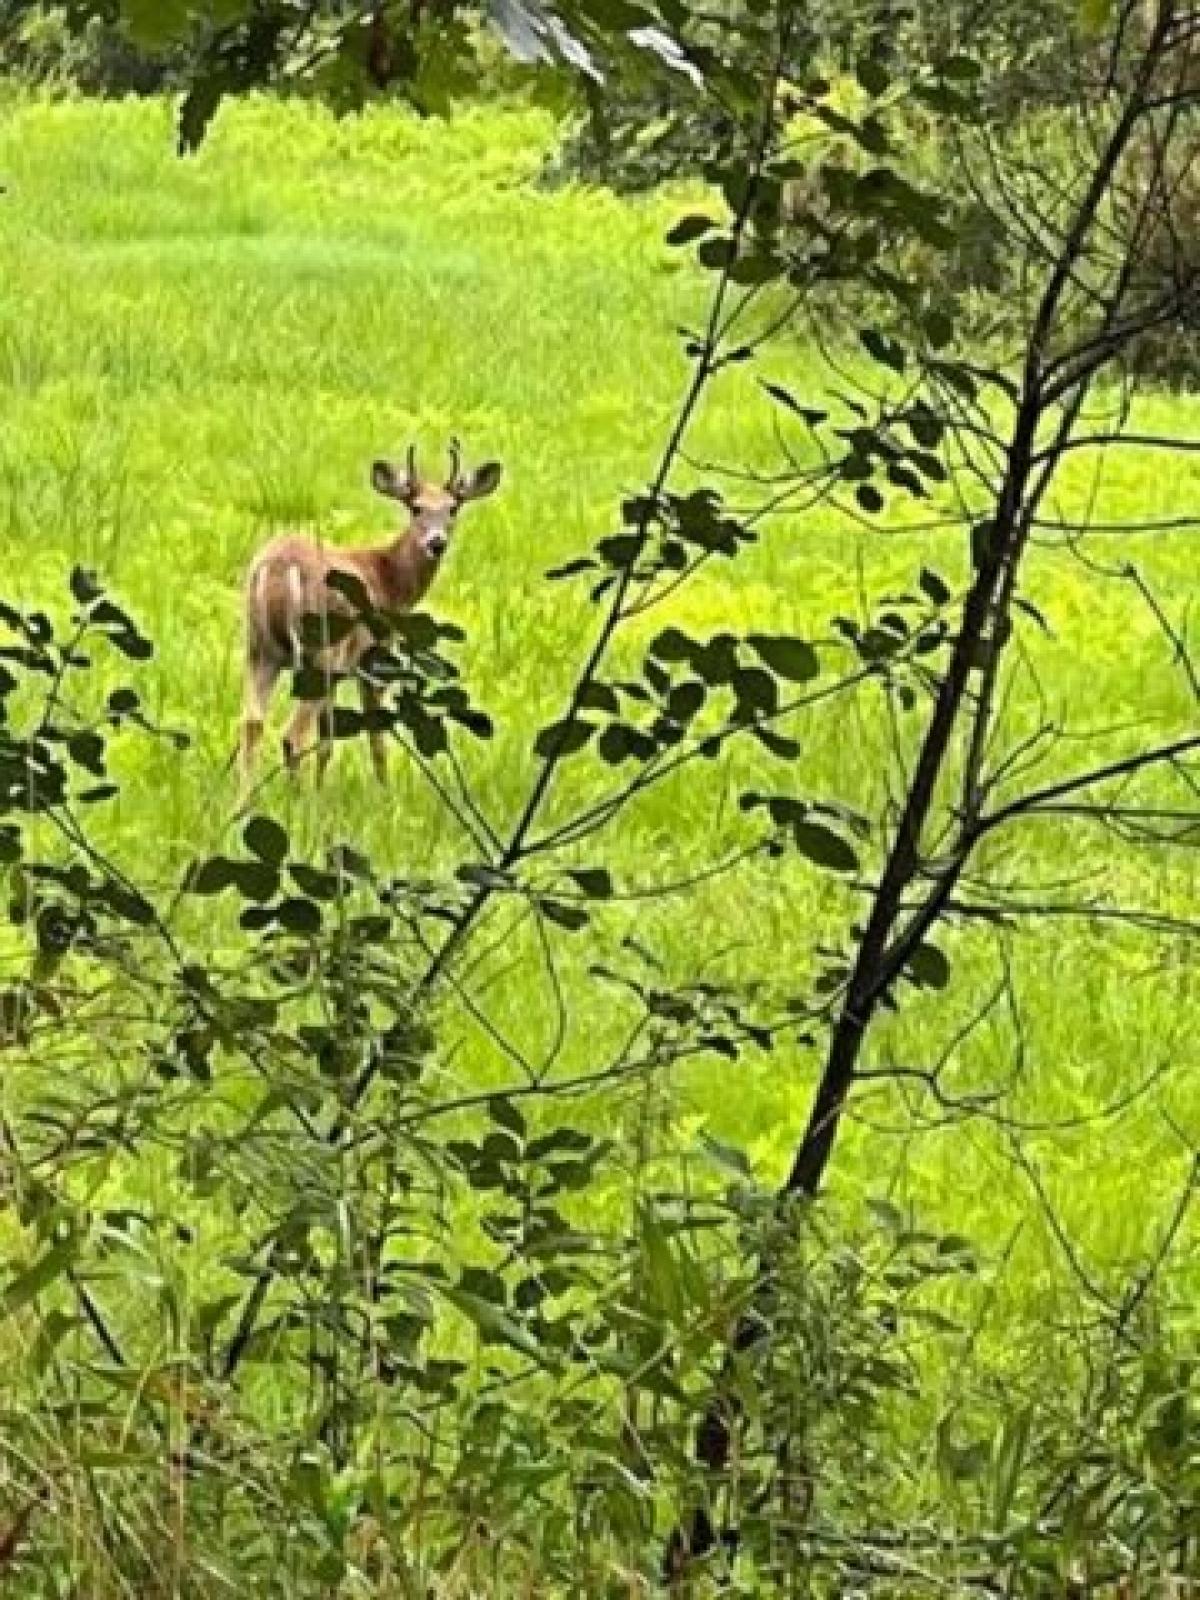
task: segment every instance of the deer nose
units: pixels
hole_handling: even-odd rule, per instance
[[[446,533],[439,531],[430,533],[427,537],[425,544],[427,552],[436,557],[440,557],[445,551],[448,545],[448,537]]]

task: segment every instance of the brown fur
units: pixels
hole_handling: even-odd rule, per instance
[[[402,533],[381,546],[340,549],[296,533],[278,537],[259,550],[248,570],[245,589],[245,688],[241,735],[242,786],[252,778],[272,692],[280,675],[309,659],[329,676],[329,694],[298,704],[283,739],[285,761],[293,770],[317,734],[317,777],[322,777],[332,750],[328,727],[337,677],[355,674],[373,639],[364,626],[323,648],[304,647],[300,635],[302,619],[353,615],[357,607],[327,582],[331,574],[345,574],[361,583],[372,611],[394,613],[412,609],[421,602],[435,578],[462,504],[495,491],[501,470],[492,462],[465,478],[459,474],[457,447],[453,449],[451,478],[444,487],[418,479],[411,450],[405,472],[383,461],[375,464],[372,477],[378,491],[404,504],[411,518]],[[370,733],[372,760],[379,780],[386,778],[385,735],[374,729]],[[378,708],[375,691],[361,678],[360,691],[367,714]]]

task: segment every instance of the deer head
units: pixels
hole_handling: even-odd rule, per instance
[[[466,502],[487,497],[499,486],[503,467],[496,461],[487,462],[471,473],[463,474],[461,462],[461,447],[455,438],[450,445],[450,472],[444,484],[425,479],[418,473],[415,444],[409,446],[403,468],[393,461],[378,460],[372,466],[372,483],[377,492],[404,505],[410,513],[411,519],[406,536],[415,539],[426,556],[438,561],[448,548],[460,509]]]

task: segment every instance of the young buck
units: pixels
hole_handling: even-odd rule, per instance
[[[326,678],[326,694],[299,704],[284,733],[284,761],[292,771],[316,734],[318,782],[323,775],[332,751],[332,707],[338,679],[356,675],[374,637],[367,625],[352,622],[364,609],[385,614],[410,610],[422,600],[436,576],[463,504],[493,494],[503,473],[499,463],[489,461],[470,474],[462,473],[460,447],[455,439],[450,448],[450,476],[443,485],[421,478],[417,472],[415,446],[409,446],[404,470],[390,461],[376,461],[371,469],[374,489],[407,509],[408,523],[389,544],[340,550],[299,535],[284,535],[263,546],[250,565],[245,586],[245,692],[241,732],[241,759],[243,791],[251,779],[274,686],[281,673],[311,662]],[[386,777],[385,737],[372,719],[379,706],[378,694],[364,676],[357,679],[368,722],[372,761],[380,782]],[[328,643],[314,645],[311,640],[332,617],[342,619],[329,627]],[[302,628],[306,617],[317,621]]]

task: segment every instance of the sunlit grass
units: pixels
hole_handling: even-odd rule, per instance
[[[542,581],[545,570],[615,526],[621,496],[645,483],[688,376],[675,329],[700,314],[706,286],[660,240],[679,197],[632,204],[585,190],[541,191],[531,184],[555,130],[538,112],[470,112],[448,125],[381,113],[341,124],[312,109],[251,103],[226,112],[197,160],[176,161],[166,106],[15,106],[0,126],[0,265],[0,592],[17,600],[56,601],[72,562],[98,567],[159,645],[145,685],[152,710],[195,741],[185,761],[150,743],[129,759],[105,839],[131,870],[164,883],[227,836],[235,797],[229,771],[240,692],[239,579],[252,549],[278,528],[301,523],[348,542],[383,535],[391,513],[368,491],[368,461],[415,436],[432,461],[451,433],[508,468],[503,493],[465,516],[459,544],[431,603],[468,630],[465,666],[476,696],[497,718],[497,739],[468,753],[472,783],[497,827],[511,821],[533,777],[532,734],[558,712],[595,618],[581,589]],[[1018,1108],[1043,1126],[1113,1103],[1161,1063],[1165,1076],[1156,1092],[1104,1126],[1027,1135],[1065,1222],[1098,1261],[1114,1266],[1144,1249],[1178,1182],[1185,1149],[1165,1114],[1194,1137],[1200,1115],[1191,1017],[1196,982],[1186,954],[1064,920],[1030,932],[1013,946],[1022,1062],[1011,1015],[1000,1015],[961,1046],[961,1082],[981,1086],[1022,1067]],[[673,976],[758,978],[771,998],[809,993],[817,941],[843,935],[851,898],[803,865],[755,865],[684,900],[615,905],[585,953],[565,940],[563,982],[580,999],[563,1061],[594,1061],[616,1031],[583,967],[633,932]],[[931,563],[953,576],[965,568],[957,537],[860,528],[825,512],[775,520],[735,574],[712,572],[675,602],[670,619],[696,630],[793,627],[826,638],[830,619]],[[804,759],[787,773],[745,753],[628,811],[602,851],[626,891],[663,883],[747,837],[738,794],[776,782],[871,809],[881,790],[878,703],[875,696],[803,725]],[[1098,731],[1135,718],[1176,730],[1188,713],[1185,689],[1151,617],[1122,588],[1061,553],[1036,558],[1032,590],[1052,633],[1028,632],[1047,700],[1029,713]],[[840,1180],[917,1199],[928,1219],[1013,1251],[1010,1292],[1035,1298],[1057,1280],[1055,1248],[995,1129],[985,1123],[898,1139],[896,1105],[867,1100],[838,1160]],[[397,875],[459,860],[462,840],[415,770],[401,766],[386,794],[369,784],[364,753],[346,749],[322,801],[275,784],[266,799],[304,843],[354,838]],[[766,1175],[780,1172],[806,1113],[816,1057],[788,1047],[771,1057],[695,1069],[684,1087],[689,1117],[745,1142]],[[1011,877],[1076,881],[1186,916],[1198,882],[1185,858],[1124,857],[1119,879],[1102,834],[1029,825],[1002,844]],[[932,1065],[981,1003],[994,972],[994,949],[986,936],[949,942],[958,984],[946,999],[915,998],[882,1032],[875,1064]],[[1194,509],[1200,477],[1195,461],[1125,452],[1104,471],[1103,515],[1145,517]],[[695,456],[769,462],[773,418],[737,378],[705,408]],[[555,1031],[551,993],[533,979],[494,990],[492,1016],[535,1054]],[[1191,541],[1184,535],[1133,548],[1177,612],[1193,589]],[[485,1039],[466,1026],[454,1071],[484,1079],[497,1069]],[[546,816],[562,815],[597,777],[582,765],[566,774]],[[1191,402],[1156,399],[1147,420],[1188,425]],[[1091,487],[1078,476],[1063,492],[1076,507]],[[1060,758],[1087,760],[1087,740]]]

